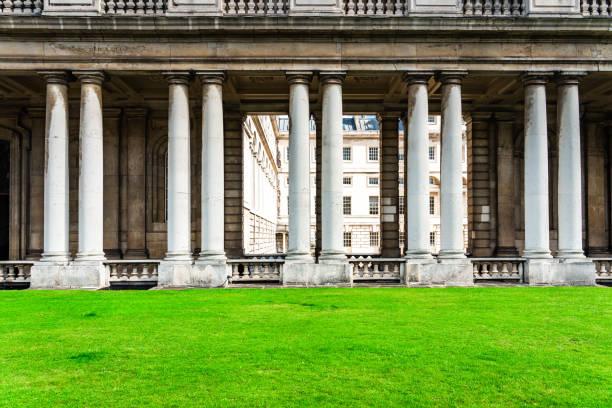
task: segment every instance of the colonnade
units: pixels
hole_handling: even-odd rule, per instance
[[[556,74],[545,72],[523,74],[525,127],[525,257],[543,259],[550,258],[549,235],[547,110],[545,85],[554,78],[557,82],[558,96],[557,100],[559,149],[559,258],[583,258],[582,236],[581,168],[578,83],[582,72]],[[103,261],[103,205],[102,84],[105,77],[102,71],[74,71],[81,84],[79,187],[79,231],[78,250],[75,261]],[[68,80],[71,73],[63,71],[48,71],[39,73],[46,79],[46,146],[44,216],[44,251],[40,260],[63,263],[70,261],[68,245]],[[406,258],[431,260],[429,244],[428,82],[435,72],[406,72],[403,77],[408,87],[408,98],[405,151],[406,197]],[[169,88],[168,141],[168,190],[167,261],[192,262],[191,235],[189,90],[190,72],[164,72]],[[222,72],[196,71],[202,87],[202,228],[200,261],[224,263],[224,140],[222,91],[224,76]],[[321,131],[321,251],[318,263],[347,263],[343,247],[342,176],[342,99],[344,72],[320,72],[319,76],[322,92]],[[462,79],[467,73],[462,70],[436,73],[442,87],[441,118],[441,241],[440,260],[464,259],[462,223],[463,216],[461,167],[462,157]],[[289,245],[286,262],[315,263],[310,251],[310,209],[309,86],[313,72],[286,72],[289,89]]]

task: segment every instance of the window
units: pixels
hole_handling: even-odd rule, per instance
[[[369,199],[369,214],[372,215],[378,215],[379,213],[379,200],[378,196],[370,196]]]
[[[434,161],[436,160],[436,153],[435,148],[434,146],[430,146],[429,149],[429,160]]]
[[[351,147],[343,147],[343,159],[344,161],[348,161],[352,160],[352,151]]]
[[[370,247],[375,247],[379,246],[379,232],[372,232],[371,230],[370,235]]]
[[[343,177],[343,185],[352,185],[352,177]]]
[[[399,209],[399,213],[400,215],[404,215],[405,213],[405,201],[404,196],[400,196],[399,199],[399,205],[398,203]]]
[[[343,241],[344,247],[352,247],[352,233],[350,232],[344,232],[343,235]]]
[[[378,161],[379,159],[379,148],[377,147],[369,147],[368,150],[368,160],[371,161]]]
[[[373,186],[378,186],[379,184],[379,178],[377,177],[369,177],[368,180],[368,185]]]
[[[433,177],[429,177],[429,183],[430,185],[434,185],[435,183],[435,181]]]
[[[398,178],[398,183],[401,185],[405,184],[404,183],[404,179],[405,178],[402,177]]]
[[[346,215],[351,215],[352,207],[351,197],[349,196],[344,196],[343,199],[343,214]]]
[[[399,161],[403,161],[404,159],[404,153],[399,153],[398,155],[398,159]]]
[[[429,199],[429,209],[430,215],[434,215],[435,213],[435,198],[434,196],[430,196]]]
[[[347,116],[349,117],[343,117],[343,121],[342,126],[343,124],[343,130],[346,131],[356,130],[356,126],[354,118],[351,116]]]
[[[431,233],[430,231],[429,237],[430,245],[431,247],[435,247],[436,241],[436,233],[437,232],[433,231]]]
[[[428,123],[433,124],[437,123],[436,122],[436,120],[435,116],[428,116]]]
[[[278,120],[278,127],[279,131],[288,131],[289,129],[289,118],[285,116],[286,117],[279,117]]]

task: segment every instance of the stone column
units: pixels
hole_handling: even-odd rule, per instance
[[[399,165],[398,156],[399,136],[398,131],[399,113],[383,113],[381,116],[381,143],[380,172],[381,184],[380,186],[382,209],[380,216],[381,230],[381,256],[384,258],[400,258],[399,235]]]
[[[343,216],[343,186],[342,182],[343,174],[343,167],[342,153],[343,145],[342,122],[342,86],[345,73],[321,73],[320,78],[322,89],[322,161],[321,165],[322,247],[321,254],[319,258],[319,263],[343,263],[347,262],[343,244],[344,221]]]
[[[202,88],[202,165],[201,234],[202,238],[199,262],[224,263],[226,259],[224,248],[224,137],[222,91],[222,86],[224,78],[224,74],[220,72],[202,72],[198,74]]]
[[[191,212],[190,197],[191,193],[190,176],[190,121],[188,87],[190,78],[188,72],[169,72],[165,74],[169,84],[169,109],[168,132],[168,191],[167,246],[166,261],[192,261],[191,244]]]
[[[407,125],[405,135],[405,158],[406,168],[405,172],[406,194],[405,202],[406,208],[405,214],[406,220],[406,258],[414,258],[431,259],[429,244],[429,173],[428,150],[429,145],[428,122],[428,94],[427,83],[432,74],[424,72],[422,73],[409,73],[404,76],[404,80],[408,82],[408,102]]]
[[[515,245],[515,234],[514,219],[515,203],[514,199],[515,195],[514,188],[515,177],[514,166],[514,133],[513,135],[514,124],[512,114],[496,113],[495,115],[497,126],[497,180],[496,184],[497,190],[497,246],[495,252],[496,255],[502,257],[510,257],[517,256],[518,252]]]
[[[578,88],[579,79],[582,73],[562,74],[558,77],[557,116],[557,131],[559,140],[558,179],[558,256],[562,258],[585,258],[582,246],[582,185],[580,131],[579,95]]]
[[[441,234],[441,244],[439,258],[464,258],[463,237],[463,217],[462,146],[462,119],[461,96],[461,80],[465,72],[450,72],[442,73],[439,77],[442,83],[441,132],[441,216],[440,224]]]
[[[309,123],[310,119],[309,106],[309,85],[312,74],[307,73],[288,73],[287,78],[290,88],[289,115],[290,122],[289,137],[289,246],[287,252],[287,260],[309,263],[313,261],[310,248],[310,205],[311,201],[310,192],[310,134]]]
[[[525,248],[522,256],[530,258],[550,258],[549,241],[549,205],[548,160],[546,89],[547,75],[542,73],[528,73],[523,76],[525,99],[524,103],[525,115],[524,179],[525,221]]]
[[[127,153],[128,169],[127,180],[128,198],[127,207],[128,223],[127,238],[128,248],[125,255],[126,259],[141,259],[148,258],[148,252],[146,246],[146,225],[145,218],[146,204],[145,185],[146,181],[145,176],[145,164],[146,160],[145,145],[145,141],[147,117],[147,113],[146,109],[135,108],[126,110],[127,132],[127,141],[128,149]]]
[[[70,259],[69,244],[69,190],[68,177],[69,171],[68,156],[68,73],[63,71],[55,72],[41,72],[46,81],[46,117],[45,140],[44,191],[44,246],[41,261],[58,262],[66,262]]]
[[[79,79],[81,83],[80,129],[79,134],[80,151],[79,172],[79,225],[77,261],[100,261],[105,259],[103,249],[103,170],[104,166],[103,157],[103,125],[102,102],[102,83],[104,79],[104,73],[100,71],[78,71],[74,73]]]

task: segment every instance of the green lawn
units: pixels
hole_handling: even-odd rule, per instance
[[[338,406],[388,407],[393,406],[541,406],[612,407],[612,288],[489,288],[453,289],[362,288],[354,289],[193,290],[185,291],[6,291],[0,293],[0,407],[123,407],[284,406],[307,407]]]

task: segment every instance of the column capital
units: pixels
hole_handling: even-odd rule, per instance
[[[45,79],[48,84],[56,84],[67,85],[71,78],[70,72],[65,70],[48,70],[44,71],[38,71],[37,73]]]
[[[555,78],[557,85],[561,86],[568,85],[578,85],[582,77],[586,76],[587,73],[583,71],[561,71],[556,74]]]
[[[166,71],[161,74],[167,79],[169,85],[183,85],[188,86],[191,78],[191,73],[188,71]]]
[[[77,70],[72,72],[74,76],[75,76],[80,80],[82,84],[92,84],[101,86],[102,84],[107,78],[106,74],[101,70]]]
[[[225,73],[221,71],[196,71],[196,75],[199,79],[202,85],[207,84],[223,85],[225,78]]]
[[[524,86],[535,85],[546,85],[553,76],[553,72],[543,71],[541,72],[525,72],[521,75],[521,79],[523,82]]]
[[[468,74],[468,70],[455,70],[451,71],[441,71],[436,74],[436,80],[440,81],[444,85],[449,84],[453,84],[460,85],[463,78]]]
[[[285,74],[287,80],[289,84],[300,84],[309,85],[312,79],[313,73],[310,71],[287,71]]]
[[[402,79],[410,85],[415,84],[427,84],[429,80],[435,73],[428,71],[407,71],[402,75]]]
[[[346,76],[346,72],[342,71],[323,71],[319,73],[319,79],[322,84],[338,84],[342,85]]]

